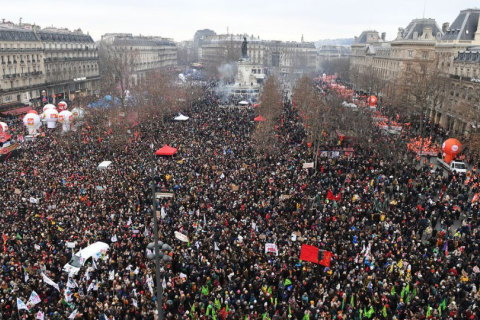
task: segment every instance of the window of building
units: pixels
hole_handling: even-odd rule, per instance
[[[413,57],[413,51],[411,50],[408,51],[408,56],[411,57]]]

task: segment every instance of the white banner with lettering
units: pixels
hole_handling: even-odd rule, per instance
[[[278,256],[278,250],[276,244],[270,243],[266,243],[265,246],[265,254],[270,253],[275,253],[276,256]]]

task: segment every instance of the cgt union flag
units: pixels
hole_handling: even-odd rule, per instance
[[[317,248],[318,247],[303,244],[301,250],[300,256],[300,260],[314,262],[312,263],[317,263],[327,267],[330,267],[330,263],[332,255],[333,254],[329,251],[324,251]],[[324,258],[320,260],[322,253]]]

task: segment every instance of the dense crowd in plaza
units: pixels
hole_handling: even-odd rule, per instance
[[[265,157],[255,151],[252,141],[254,112],[250,109],[219,109],[215,94],[206,89],[204,97],[184,113],[191,118],[186,122],[138,123],[139,138],[130,141],[125,148],[113,151],[107,139],[98,139],[105,129],[92,127],[84,132],[83,142],[66,144],[58,131],[46,132],[45,137],[21,144],[23,154],[0,164],[1,227],[4,243],[0,255],[0,319],[35,319],[40,312],[47,319],[66,319],[73,314],[78,319],[156,319],[155,264],[147,258],[147,244],[153,241],[153,218],[150,183],[152,162],[157,190],[173,190],[174,198],[158,199],[160,240],[171,245],[173,261],[160,266],[164,289],[163,308],[167,319],[479,319],[478,302],[480,298],[478,204],[470,200],[478,190],[478,176],[474,171],[471,176],[448,174],[416,161],[414,154],[405,153],[408,131],[401,137],[396,167],[384,160],[383,150],[376,147],[376,139],[393,139],[379,134],[375,135],[369,148],[356,148],[354,157],[318,158],[317,170],[303,168],[303,163],[313,161],[312,150],[307,147],[303,125],[291,101],[285,101],[283,110],[284,124],[279,129],[280,152]],[[78,250],[98,241],[109,243],[110,249],[97,260],[88,262],[77,275],[70,276],[61,269]],[[302,243],[332,252],[331,268],[299,260]],[[173,157],[152,157],[151,143],[158,149],[166,144],[179,149]],[[19,121],[11,119],[8,123],[15,139],[24,129]],[[114,162],[107,170],[97,170],[98,163],[106,160]],[[278,253],[265,253],[266,243],[277,245]],[[175,230],[188,237],[189,243],[182,242],[174,237]],[[28,301],[34,290],[42,301],[35,304]],[[338,201],[327,200],[328,191],[341,196]],[[17,309],[17,297],[31,310]],[[58,289],[46,282],[42,273],[58,285]],[[75,243],[75,248],[68,248],[67,243]]]

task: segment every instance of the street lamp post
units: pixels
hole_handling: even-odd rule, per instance
[[[158,231],[158,221],[156,211],[157,211],[155,186],[153,166],[152,167],[152,184],[151,182],[152,190],[153,209],[154,227],[154,238],[155,244],[154,242],[155,268],[156,272],[157,300],[157,305],[158,319],[163,320],[162,299],[162,288],[160,280],[160,263]]]
[[[163,290],[162,284],[160,281],[160,257],[165,262],[171,262],[172,258],[168,254],[164,254],[164,251],[168,251],[172,251],[172,248],[167,244],[165,244],[158,240],[158,230],[159,229],[155,228],[155,242],[147,244],[147,249],[154,249],[156,253],[150,253],[146,255],[149,260],[155,260],[156,279],[157,293],[157,305],[158,319],[163,320],[163,309],[162,311],[163,302],[162,304]],[[161,248],[163,251],[160,251],[160,246]]]
[[[158,232],[158,221],[156,212],[157,210],[156,196],[155,177],[154,173],[155,163],[155,155],[153,155],[152,168],[152,179],[151,183],[152,191],[153,211],[154,227],[154,243],[150,243],[147,247],[150,249],[154,249],[154,257],[151,255],[147,255],[147,258],[151,260],[155,259],[155,266],[157,293],[157,305],[158,319],[163,320],[162,299],[162,285],[160,281],[160,258],[162,254],[163,260],[167,262],[171,261],[171,257],[167,255],[163,256],[163,252],[160,252],[159,246],[162,246],[162,250],[171,251],[171,248],[167,244],[159,243]],[[153,152],[153,144],[151,144],[151,148]]]

